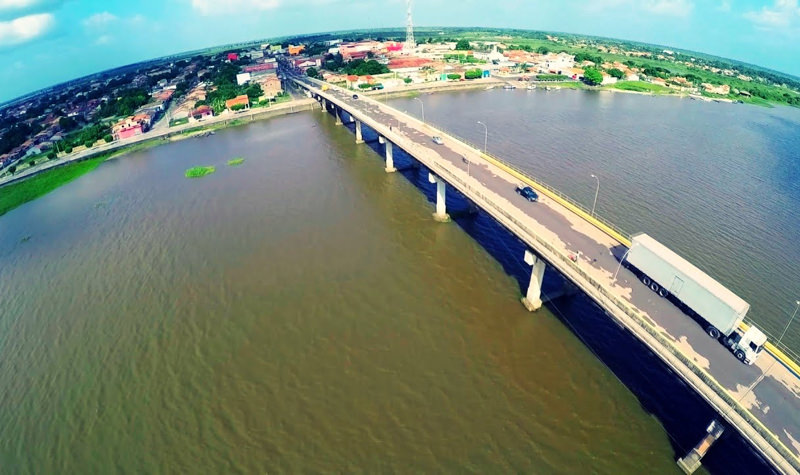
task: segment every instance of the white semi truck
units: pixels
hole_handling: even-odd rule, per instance
[[[632,245],[627,253],[627,264],[635,268],[644,284],[662,297],[672,297],[680,307],[692,316],[698,317],[706,324],[706,331],[711,338],[718,339],[724,334],[722,341],[744,364],[752,364],[759,356],[767,339],[763,332],[754,326],[750,326],[747,331],[742,331],[739,327],[750,307],[748,303],[698,268],[646,234],[640,233],[631,238]]]

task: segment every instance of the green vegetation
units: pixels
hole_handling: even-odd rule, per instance
[[[85,174],[94,169],[109,156],[103,155],[56,168],[16,183],[5,186],[0,194],[0,216],[15,208],[44,195],[57,188]]]
[[[478,79],[482,77],[482,70],[478,68],[475,69],[467,70],[464,75],[466,80]]]
[[[617,68],[612,68],[607,71],[607,73],[611,76],[615,78],[620,79],[621,79],[625,76],[623,71]]]
[[[447,78],[451,80],[457,80],[461,79],[461,75],[460,74],[450,73],[452,74],[447,74]]]
[[[594,68],[586,68],[584,71],[584,82],[589,85],[594,86],[598,85],[602,83],[603,79],[602,73],[598,70]]]
[[[460,50],[462,51],[469,50],[471,49],[469,41],[465,39],[461,39],[457,42],[456,46],[456,50]]]
[[[345,63],[341,55],[337,54],[332,56],[325,62],[325,69],[343,74],[363,76],[366,75],[376,75],[390,73],[388,67],[371,59],[368,60],[358,59]]]
[[[227,162],[227,165],[232,166],[237,166],[242,164],[243,162],[244,164],[245,159],[240,157],[238,157],[233,159],[232,159]]]
[[[126,116],[133,114],[134,111],[143,105],[147,104],[150,100],[150,96],[147,90],[142,88],[137,88],[124,91],[120,96],[103,104],[99,112],[99,117]]]
[[[199,167],[194,167],[186,170],[185,175],[188,178],[197,178],[205,176],[215,172],[215,166],[201,166]]]
[[[309,77],[313,78],[317,78],[319,77],[319,73],[317,69],[313,67],[309,67],[306,71],[306,75]]]
[[[199,100],[195,106],[204,105],[210,105],[216,116],[226,109],[225,102],[240,95],[247,95],[251,102],[256,102],[263,94],[263,90],[260,85],[256,83],[246,84],[239,86],[236,80],[236,76],[240,71],[240,67],[232,63],[225,63],[219,67],[212,80],[217,89],[208,93],[206,101],[202,104]]]
[[[570,79],[568,76],[559,74],[536,74],[536,79],[540,81],[565,81]]]
[[[183,118],[179,119],[171,120],[169,126],[172,127],[180,125],[186,124],[190,121],[189,120],[188,118]]]
[[[612,88],[627,91],[642,92],[662,94],[672,92],[672,90],[664,86],[641,81],[622,81],[609,86]]]

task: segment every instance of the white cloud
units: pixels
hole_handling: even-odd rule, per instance
[[[593,0],[586,5],[587,10],[592,11],[600,11],[612,9],[624,9],[630,11],[643,11],[652,14],[661,16],[686,17],[690,15],[694,8],[693,0]]]
[[[767,30],[775,30],[788,32],[794,29],[800,28],[800,7],[798,7],[798,0],[775,0],[773,7],[764,7],[759,11],[751,11],[744,14],[744,17],[752,22],[757,28]]]
[[[38,0],[0,0],[0,10],[4,10],[19,9],[28,8],[36,5],[41,2]]]
[[[648,0],[641,2],[642,7],[647,11],[660,15],[680,17],[687,17],[692,12],[694,5],[690,0]]]
[[[96,39],[94,43],[97,45],[105,45],[110,43],[113,38],[109,35],[101,35]]]
[[[100,13],[97,13],[87,18],[83,22],[84,26],[91,28],[98,28],[103,27],[117,20],[118,17],[109,12],[105,11]]]
[[[723,0],[718,6],[716,9],[721,12],[726,12],[726,13],[731,11],[731,4],[729,0]]]
[[[24,43],[32,40],[45,34],[54,26],[55,22],[54,16],[49,13],[43,13],[25,16],[9,21],[0,22],[0,46],[14,45]]]
[[[245,14],[249,11],[255,10],[260,11],[264,11],[276,8],[283,4],[283,0],[191,0],[192,7],[203,15],[218,14]]]

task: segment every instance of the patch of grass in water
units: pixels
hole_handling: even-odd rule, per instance
[[[244,158],[238,157],[228,161],[227,164],[230,166],[236,166],[240,165],[245,162]]]
[[[188,178],[195,178],[202,177],[215,172],[215,166],[202,166],[200,167],[194,167],[186,170],[185,175]]]

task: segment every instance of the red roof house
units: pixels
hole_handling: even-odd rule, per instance
[[[239,58],[237,53],[228,53],[227,58],[230,61],[237,61]]]

